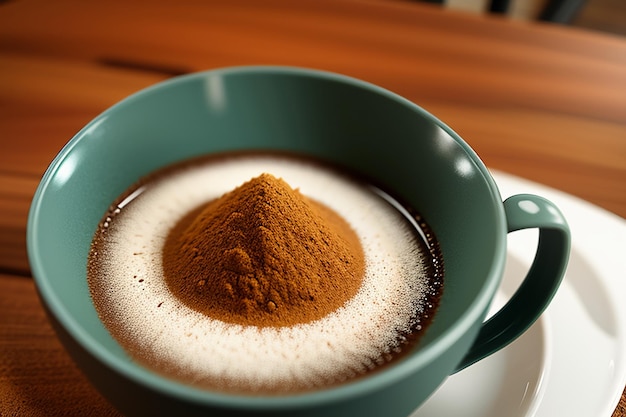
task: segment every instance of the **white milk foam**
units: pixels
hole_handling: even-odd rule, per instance
[[[122,201],[121,214],[114,216],[107,231],[106,244],[97,255],[101,266],[97,279],[105,289],[98,296],[97,309],[114,336],[125,341],[127,349],[141,362],[158,362],[161,370],[197,385],[244,392],[301,391],[328,386],[364,373],[388,360],[388,354],[398,350],[404,335],[415,327],[428,287],[428,277],[424,276],[429,254],[420,250],[413,230],[393,207],[370,188],[317,165],[294,159],[256,155],[232,160],[220,159],[199,167],[173,172],[136,193],[132,202]],[[170,293],[163,277],[161,251],[168,232],[184,215],[204,202],[217,198],[265,171],[281,178],[304,194],[332,208],[349,222],[361,240],[366,260],[366,272],[362,286],[354,298],[325,318],[307,324],[278,328],[262,328],[225,323],[208,317],[187,307]]]

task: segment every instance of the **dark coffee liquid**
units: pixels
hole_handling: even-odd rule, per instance
[[[88,281],[94,304],[105,326],[135,360],[158,373],[198,387],[224,392],[260,395],[280,395],[326,388],[354,380],[379,370],[403,357],[419,340],[435,315],[443,285],[443,262],[436,238],[423,219],[382,190],[333,166],[306,158],[278,153],[238,153],[199,158],[169,167],[154,173],[128,189],[113,205],[100,224],[94,238],[88,262]],[[163,276],[162,251],[166,236],[180,220],[201,206],[264,172],[284,178],[292,187],[330,207],[349,222],[359,236],[366,255],[366,272],[361,290],[340,309],[310,324],[270,329],[228,324],[189,309],[168,290]]]

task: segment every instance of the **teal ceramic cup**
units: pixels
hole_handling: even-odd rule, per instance
[[[516,195],[503,202],[493,178],[474,151],[449,127],[413,103],[379,87],[344,76],[305,69],[268,67],[242,67],[216,70],[176,78],[143,90],[109,109],[88,124],[64,147],[46,172],[35,195],[28,220],[27,241],[30,262],[41,300],[62,343],[91,382],[116,408],[129,415],[201,415],[224,416],[242,415],[355,416],[406,416],[419,406],[448,376],[502,348],[524,332],[546,308],[558,288],[568,261],[570,242],[568,225],[558,209],[550,202],[535,195]],[[245,150],[287,151],[319,158],[376,180],[422,214],[439,241],[445,265],[444,290],[438,312],[420,343],[404,358],[381,371],[345,385],[304,394],[280,397],[253,397],[204,391],[163,377],[133,362],[100,322],[90,297],[86,277],[86,263],[90,244],[99,221],[111,203],[137,179],[164,166],[199,155]],[[484,321],[503,274],[509,232],[529,228],[540,229],[536,258],[520,288],[503,308],[488,321]]]

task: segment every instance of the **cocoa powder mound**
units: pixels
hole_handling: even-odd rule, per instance
[[[365,267],[364,254],[358,237],[345,220],[334,211],[294,190],[283,180],[268,174],[262,174],[189,214],[175,226],[167,237],[163,252],[163,264],[166,282],[171,292],[190,307],[212,318],[231,323],[263,327],[289,326],[306,323],[322,318],[343,305],[356,294],[362,283]]]

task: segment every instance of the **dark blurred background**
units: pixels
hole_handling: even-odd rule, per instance
[[[605,32],[614,33],[619,35],[626,36],[626,0],[588,0],[581,10],[577,17],[573,21],[571,25]]]
[[[433,3],[438,3],[450,8],[472,12],[481,13],[493,3],[506,4],[506,15],[511,18],[522,20],[534,20],[541,16],[548,3],[565,5],[557,14],[562,18],[566,15],[567,25],[608,33],[626,36],[626,0],[421,0]],[[570,13],[563,10],[575,10]]]

